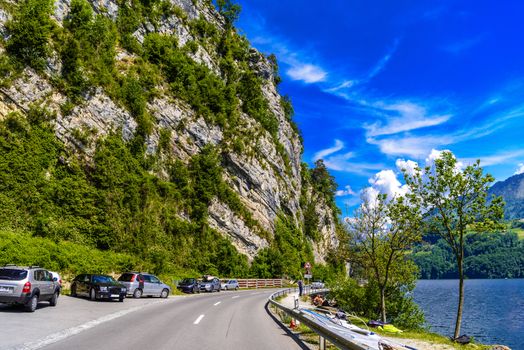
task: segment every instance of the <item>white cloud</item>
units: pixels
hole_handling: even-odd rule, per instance
[[[359,162],[353,162],[349,160],[354,157],[354,153],[350,152],[345,154],[332,156],[324,160],[324,163],[329,170],[340,171],[366,176],[372,175],[373,171],[382,169],[385,166],[382,164]]]
[[[518,175],[524,173],[524,163],[519,163],[518,166],[517,170],[515,171],[514,175]]]
[[[396,38],[393,44],[393,45],[387,54],[383,56],[367,75],[364,81],[366,82],[370,80],[380,73],[384,69],[391,58],[397,49],[400,41],[399,38]]]
[[[443,145],[447,145],[452,143],[453,139],[448,136],[427,136],[413,137],[409,136],[405,137],[379,138],[367,138],[366,141],[371,144],[377,145],[382,153],[387,155],[406,156],[404,155],[419,159],[430,153],[433,148],[437,148]]]
[[[312,64],[297,63],[290,68],[286,72],[291,79],[295,80],[299,80],[309,84],[314,83],[325,81],[327,77],[327,73],[320,67]]]
[[[346,185],[344,188],[344,190],[338,190],[335,192],[335,196],[343,197],[346,196],[353,196],[357,194],[351,189],[350,185]]]
[[[328,89],[324,90],[325,92],[334,93],[335,93],[340,90],[350,88],[359,83],[357,80],[346,80],[344,81],[338,85]]]
[[[367,83],[385,69],[389,61],[397,49],[400,40],[397,38],[388,52],[370,69],[368,73],[364,75],[360,78],[348,79],[344,80],[333,87],[324,89],[324,92],[330,93],[351,101],[351,97],[344,91],[347,89],[353,88],[359,85]]]
[[[341,140],[335,139],[335,145],[332,147],[316,152],[313,157],[314,160],[322,159],[331,154],[335,153],[344,148],[344,144]]]
[[[440,125],[448,121],[453,116],[450,114],[445,114],[441,115],[428,113],[427,108],[419,104],[407,101],[392,103],[387,103],[380,101],[373,104],[379,114],[385,115],[385,124],[381,120],[371,124],[364,124],[364,128],[368,137],[375,137],[385,135],[390,135],[417,129]]]
[[[336,138],[334,146],[317,152],[313,155],[313,160],[323,159],[326,167],[331,170],[340,171],[368,176],[375,171],[383,168],[383,164],[365,163],[355,162],[351,161],[355,156],[355,152],[347,152],[338,154],[334,154],[344,149],[344,143]]]
[[[420,126],[427,122],[421,120],[407,123],[404,129],[410,129],[393,134],[394,131],[399,131],[403,126],[397,127],[400,120],[385,126],[365,125],[368,135],[367,142],[378,146],[381,152],[387,155],[406,156],[420,158],[428,154],[431,150],[458,143],[487,136],[507,126],[507,123],[513,120],[524,116],[524,103],[505,110],[492,114],[482,123],[475,127],[451,132],[441,135],[434,133],[417,136],[410,135],[407,131],[411,130],[418,125]],[[483,165],[490,165],[495,164],[499,157],[503,156],[507,159],[510,155],[498,155],[493,158],[490,156],[483,158],[488,162]],[[444,121],[447,115],[443,115],[439,121]],[[369,113],[377,114],[377,110]],[[376,136],[371,136],[374,134],[380,134]],[[405,111],[410,110],[409,106]],[[416,107],[412,110],[416,111]]]
[[[366,187],[368,188],[364,188],[361,192],[361,197],[362,201],[368,204],[368,206],[373,207],[377,200],[377,198],[380,193],[380,191],[372,187]]]
[[[401,196],[407,193],[407,186],[401,184],[396,175],[392,170],[382,170],[376,174],[373,178],[369,179],[370,186],[379,192],[379,193],[387,195],[389,199],[393,198],[399,195]]]
[[[468,158],[461,158],[462,162],[467,165],[472,164],[479,158],[481,162],[481,166],[489,166],[513,162],[518,159],[524,156],[524,150],[517,150],[511,151],[502,152],[490,155],[483,155],[473,158],[474,157]]]
[[[401,171],[405,170],[407,174],[411,176],[415,175],[417,173],[416,169],[419,167],[417,162],[411,160],[397,159],[395,164],[396,164],[397,169]]]
[[[382,170],[368,180],[370,186],[361,191],[361,195],[363,199],[372,204],[376,201],[377,196],[380,194],[387,194],[387,200],[400,196],[404,196],[408,193],[409,189],[407,185],[400,182],[396,173],[392,170]],[[396,165],[399,170],[405,169],[408,174],[411,175],[415,174],[418,163],[412,160],[396,159]],[[427,156],[425,160],[427,166],[433,168],[435,160],[442,157],[443,152],[451,152],[448,150],[438,150],[432,149]],[[457,164],[456,170],[460,171],[463,163],[459,162]]]

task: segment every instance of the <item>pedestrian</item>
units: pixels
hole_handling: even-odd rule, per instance
[[[299,296],[302,296],[303,290],[303,284],[302,280],[299,280],[298,283],[299,292]]]

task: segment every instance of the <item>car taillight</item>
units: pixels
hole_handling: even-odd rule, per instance
[[[31,291],[31,284],[30,282],[26,282],[23,287],[22,293],[30,293]]]
[[[133,275],[132,276],[130,282],[134,282],[135,281],[135,277],[137,276]]]
[[[59,283],[61,287],[62,284],[62,280],[60,278]]]

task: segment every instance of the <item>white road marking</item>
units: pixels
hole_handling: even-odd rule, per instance
[[[260,293],[256,292],[255,293],[251,293],[251,295],[256,295]]]
[[[199,324],[202,319],[203,319],[205,315],[203,314],[201,315],[195,320],[193,324],[195,325]]]
[[[240,296],[236,295],[238,296],[233,296],[232,299],[238,298]]]
[[[134,307],[101,317],[78,326],[72,327],[52,334],[40,340],[23,344],[21,347],[16,347],[13,349],[20,350],[33,350],[40,349],[54,343],[65,339],[80,333],[84,331],[95,327],[101,324],[115,319],[123,316],[130,313],[134,312],[147,306],[153,305],[164,301],[160,301],[152,303],[138,306]]]
[[[220,301],[214,304],[212,305],[216,306],[220,304],[222,302]]]

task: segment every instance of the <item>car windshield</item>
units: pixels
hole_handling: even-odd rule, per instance
[[[112,283],[116,282],[111,276],[101,275],[94,275],[92,279],[92,282],[95,283]]]
[[[187,278],[183,279],[181,283],[184,284],[191,284],[195,282],[195,279],[193,278]]]
[[[11,280],[22,280],[26,278],[27,276],[27,272],[26,270],[14,269],[7,269],[3,268],[1,269],[0,270],[0,279]]]

